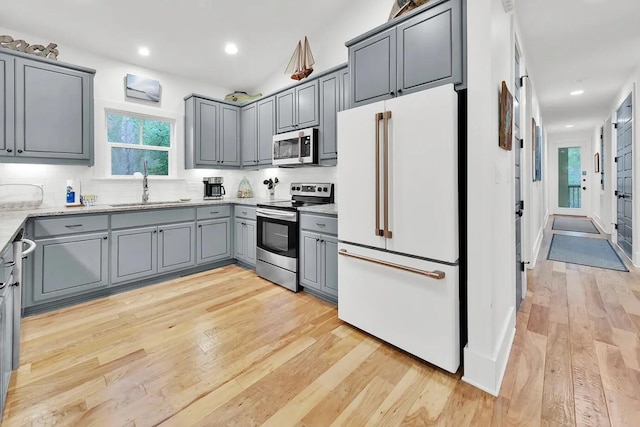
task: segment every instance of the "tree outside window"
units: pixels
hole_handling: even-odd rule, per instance
[[[171,139],[171,122],[115,113],[107,113],[107,140],[110,146],[111,156],[111,176],[118,176],[132,175],[136,172],[143,172],[144,159],[148,161],[148,175],[163,176],[169,176],[169,170]]]

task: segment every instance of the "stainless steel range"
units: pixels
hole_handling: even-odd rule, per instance
[[[290,189],[291,201],[263,203],[257,205],[257,253],[256,272],[260,276],[295,292],[298,292],[298,245],[299,241],[298,208],[307,206],[334,203],[334,184],[309,184],[293,183]]]

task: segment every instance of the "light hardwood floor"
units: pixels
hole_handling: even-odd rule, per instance
[[[447,374],[407,355],[339,321],[336,308],[304,293],[294,294],[261,279],[252,272],[231,266],[30,318],[23,322],[21,367],[12,379],[2,425],[190,426],[264,425],[277,426],[445,425],[450,426],[559,425],[627,426],[640,425],[640,276],[638,269],[625,273],[546,261],[546,255],[551,233],[548,229],[536,270],[529,272],[529,294],[517,317],[517,333],[501,393],[496,399],[462,382],[458,375]]]

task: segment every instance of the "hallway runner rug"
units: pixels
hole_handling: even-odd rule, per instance
[[[554,230],[587,233],[596,234],[600,234],[597,228],[590,219],[577,219],[573,218],[556,217],[554,220],[552,229]]]
[[[614,249],[609,240],[596,238],[570,236],[558,234],[554,234],[551,243],[547,259],[556,261],[607,269],[628,272],[623,262]]]

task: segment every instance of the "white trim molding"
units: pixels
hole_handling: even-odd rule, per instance
[[[515,0],[502,0],[505,12],[509,13],[513,11]]]

